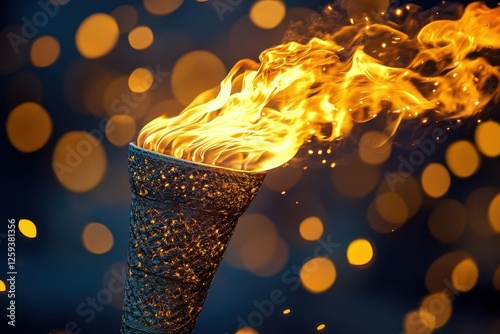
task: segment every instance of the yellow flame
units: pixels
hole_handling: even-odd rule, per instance
[[[433,110],[443,118],[456,118],[469,116],[481,111],[488,102],[499,95],[498,84],[492,83],[492,77],[500,78],[499,68],[490,64],[485,58],[471,55],[482,50],[500,48],[500,8],[490,9],[479,2],[469,4],[460,20],[437,20],[423,27],[414,38],[398,29],[404,29],[392,22],[385,24],[364,22],[346,26],[330,35],[311,39],[306,45],[292,42],[279,45],[262,52],[259,58],[260,63],[247,59],[238,61],[218,87],[201,94],[178,116],[173,118],[161,117],[147,124],[139,134],[138,145],[151,150],[188,160],[230,168],[258,171],[267,170],[283,164],[292,159],[302,145],[314,138],[320,141],[331,141],[347,134],[354,123],[365,122],[383,113],[387,123],[385,133],[392,136],[402,120],[416,118],[424,112]]]

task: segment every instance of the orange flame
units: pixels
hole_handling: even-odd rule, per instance
[[[222,82],[219,89],[213,89],[198,96],[179,116],[171,118],[161,117],[147,124],[138,135],[138,146],[184,159],[236,169],[263,171],[279,166],[292,159],[302,145],[313,137],[320,141],[331,141],[347,134],[354,123],[369,121],[383,112],[391,116],[385,132],[392,136],[402,120],[415,118],[427,111],[435,111],[444,118],[466,117],[481,111],[492,99],[499,98],[500,67],[491,65],[485,58],[473,55],[481,51],[500,48],[500,6],[492,10],[479,2],[469,4],[460,20],[438,20],[424,26],[414,39],[398,29],[397,24],[372,24],[367,22],[346,26],[331,35],[311,39],[306,45],[292,42],[276,46],[260,53],[260,64],[247,59],[237,62]],[[347,60],[341,60],[346,53]]]

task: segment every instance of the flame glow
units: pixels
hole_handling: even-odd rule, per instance
[[[479,52],[500,48],[500,8],[491,9],[477,2],[469,5],[459,20],[437,20],[426,25],[416,33],[405,32],[406,25],[400,26],[393,22],[373,23],[369,20],[344,26],[331,34],[310,40],[305,44],[294,42],[285,43],[264,51],[259,57],[260,63],[247,59],[237,62],[219,87],[201,94],[177,117],[169,118],[162,116],[147,124],[139,134],[138,145],[144,148],[188,160],[230,168],[257,171],[267,170],[283,164],[292,159],[302,145],[314,138],[320,141],[332,141],[347,134],[355,123],[365,122],[384,114],[386,135],[393,135],[402,120],[416,118],[428,111],[434,111],[443,119],[465,117],[478,113],[492,100],[499,97],[500,68],[489,63]]]

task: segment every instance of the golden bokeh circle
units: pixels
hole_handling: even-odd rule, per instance
[[[118,41],[119,33],[119,28],[115,19],[110,15],[102,13],[96,13],[87,17],[80,25],[76,33],[75,40],[78,51],[83,57],[91,59],[102,57],[110,52],[115,46]]]
[[[129,88],[132,92],[139,93],[143,93],[150,89],[153,83],[154,79],[152,73],[148,69],[140,67],[134,70],[130,75],[128,79],[128,84]]]
[[[6,123],[6,128],[7,136],[12,145],[18,150],[25,153],[29,153],[34,152],[42,148],[48,141],[52,133],[52,121],[50,116],[44,108],[38,104],[33,102],[25,102],[15,107],[8,115]]]
[[[181,6],[183,2],[183,0],[144,0],[144,6],[149,13],[160,16],[163,15],[170,14]]]
[[[481,160],[479,155],[477,151],[472,143],[466,140],[460,140],[453,143],[447,148],[445,156],[448,167],[453,174],[458,177],[463,178],[469,177],[475,173],[479,168]]]
[[[496,157],[500,155],[500,124],[492,120],[484,122],[478,125],[475,131],[475,143],[479,151],[484,155],[488,157]]]
[[[42,36],[35,40],[32,45],[30,51],[30,58],[33,65],[39,67],[46,67],[51,65],[57,60],[59,56],[61,51],[59,42],[55,38],[51,36]]]
[[[384,163],[390,156],[392,148],[392,143],[389,137],[383,133],[378,131],[368,131],[362,135],[359,144],[358,153],[361,160],[366,163],[376,165]]]
[[[376,207],[378,212],[383,219],[390,223],[398,225],[404,223],[409,217],[408,207],[405,201],[402,196],[397,193],[393,192],[387,192],[381,194],[376,197],[375,202]]]
[[[118,146],[125,146],[134,139],[136,132],[136,124],[135,119],[128,115],[114,115],[107,121],[105,129],[105,133],[107,138],[113,145]]]
[[[181,102],[187,105],[196,97],[201,93],[207,90],[218,86],[226,74],[226,69],[222,61],[214,54],[208,51],[201,50],[197,50],[186,53],[178,59],[174,66],[171,77],[172,90],[175,97]]]
[[[52,166],[55,174],[59,182],[66,188],[71,191],[78,192],[85,192],[90,190],[97,186],[104,177],[107,166],[107,161],[105,152],[100,139],[86,132],[80,131],[70,131],[61,137],[57,143],[54,152]],[[102,138],[104,133],[96,130]]]
[[[302,238],[309,241],[314,241],[319,239],[323,235],[324,227],[321,219],[315,216],[310,216],[305,219],[300,223],[299,228],[299,232]]]
[[[118,25],[120,33],[125,33],[130,31],[137,23],[138,17],[138,13],[134,6],[130,5],[121,5],[112,11],[111,15],[114,17]]]
[[[422,188],[427,195],[434,198],[438,198],[443,196],[448,190],[450,186],[451,182],[451,178],[446,168],[442,165],[438,163],[429,163],[424,170],[421,177]]]
[[[452,310],[451,302],[447,295],[441,292],[430,295],[424,298],[421,303],[419,310],[420,317],[422,321],[428,328],[435,329],[439,328],[443,326],[447,323],[451,316]]]
[[[286,13],[286,6],[282,1],[278,0],[262,0],[254,2],[250,10],[249,16],[251,21],[258,27],[264,29],[270,29],[274,28],[280,24],[284,18]]]
[[[352,265],[356,266],[360,266],[368,264],[373,258],[374,253],[373,248],[371,244],[368,240],[364,239],[357,239],[352,241],[349,245],[347,249],[346,255],[348,262]]]
[[[499,192],[492,200],[488,206],[488,220],[492,228],[495,232],[500,233],[500,194]]]
[[[103,254],[107,252],[112,248],[114,243],[114,239],[113,235],[109,229],[105,225],[95,222],[93,222],[86,225],[82,233],[82,242],[86,250],[94,254]]]
[[[129,32],[128,39],[129,43],[131,47],[137,50],[142,50],[147,48],[153,44],[154,38],[154,34],[148,26],[138,26]]]
[[[316,257],[304,263],[299,272],[299,276],[302,284],[305,289],[313,293],[321,293],[327,290],[332,286],[336,279],[337,275],[336,269],[333,263],[330,259],[323,257]]]

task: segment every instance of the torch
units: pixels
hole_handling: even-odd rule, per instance
[[[256,194],[265,177],[264,173],[248,172],[195,163],[158,153],[130,144],[128,157],[130,186],[132,193],[128,258],[128,270],[122,322],[122,333],[191,333],[206,297],[208,290],[239,217],[245,210]]]
[[[130,238],[122,333],[191,333],[217,268],[238,219],[255,196],[265,176],[264,171],[283,165],[294,157],[303,144],[312,142],[328,143],[347,134],[356,123],[364,123],[375,118],[379,119],[386,133],[394,134],[402,120],[420,120],[427,111],[436,112],[442,120],[473,115],[483,110],[489,101],[500,98],[500,87],[496,84],[500,79],[500,68],[484,58],[470,59],[481,50],[500,49],[500,7],[491,10],[479,2],[467,6],[461,20],[441,20],[423,26],[418,34],[406,34],[387,25],[377,25],[376,29],[370,29],[365,20],[317,38],[318,23],[311,24],[313,37],[305,44],[294,42],[284,43],[261,52],[258,62],[244,58],[235,64],[217,89],[201,94],[175,118],[160,117],[147,124],[140,132],[136,144],[129,145],[129,172],[132,194]],[[401,61],[400,53],[412,46],[413,62]],[[435,74],[428,74],[427,62],[435,64]],[[332,6],[327,6],[323,15],[332,14]],[[332,20],[324,20],[326,29]],[[351,43],[340,43],[349,38]],[[436,59],[444,59],[439,65]]]

